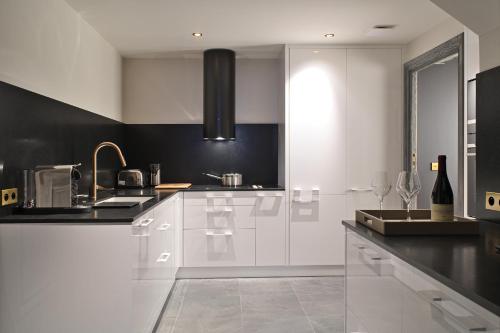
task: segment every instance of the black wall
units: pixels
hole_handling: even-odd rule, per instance
[[[124,144],[123,135],[124,129],[121,123],[52,99],[0,81],[0,188],[19,187],[21,170],[26,169],[33,169],[36,165],[70,164],[82,163],[81,171],[84,177],[80,183],[80,193],[87,193],[91,179],[91,158],[93,149],[100,141],[111,141],[120,145]],[[105,186],[113,185],[115,169],[119,167],[119,162],[114,152],[103,149],[99,159],[99,183]]]
[[[500,212],[496,212],[485,209],[485,192],[489,191],[496,192],[500,192],[500,67],[483,72],[477,75],[476,115],[477,119],[476,150],[477,154],[476,177],[476,185],[477,205],[476,209],[477,217],[483,219],[496,220],[500,220]]]
[[[194,184],[219,184],[217,180],[209,178],[201,174],[205,172],[218,174],[232,172],[237,172],[243,174],[243,183],[268,185],[277,184],[278,174],[278,126],[274,124],[246,124],[236,125],[236,141],[204,141],[202,125],[173,125],[126,125],[125,133],[127,152],[127,158],[131,167],[149,170],[148,164],[157,162],[161,164],[161,174],[163,182],[190,182]]]
[[[277,184],[277,162],[278,132],[277,125],[268,124],[260,125],[236,125],[236,141],[228,142],[203,141],[202,125],[127,125],[0,81],[0,189],[12,187],[20,187],[20,178],[22,169],[33,169],[36,165],[70,164],[82,163],[81,169],[83,176],[80,185],[80,193],[88,193],[91,177],[91,160],[94,147],[102,141],[111,141],[116,143],[122,148],[129,168],[141,168],[147,171],[149,163],[158,162],[162,164],[162,180],[174,182],[185,181],[201,184],[214,184],[218,182],[201,175],[201,172],[221,173],[233,171],[243,173],[245,184]],[[98,176],[99,184],[108,187],[114,187],[116,172],[120,167],[116,153],[107,147],[99,152]],[[5,214],[8,210],[0,208],[0,214]]]

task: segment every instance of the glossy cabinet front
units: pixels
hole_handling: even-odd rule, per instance
[[[347,333],[357,332],[376,333],[398,332],[405,333],[424,333],[489,332],[499,332],[500,318],[445,286],[366,239],[349,230],[346,234],[346,321]]]
[[[110,224],[70,223],[0,224],[0,333],[48,333],[61,332],[84,333],[151,333],[175,278],[174,252],[175,247],[173,230],[178,222],[172,209],[176,196],[161,203],[155,208],[132,223]]]

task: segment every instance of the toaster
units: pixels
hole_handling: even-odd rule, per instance
[[[145,187],[144,176],[141,170],[137,169],[128,169],[119,171],[117,178],[117,183],[118,187],[125,188],[141,188]]]

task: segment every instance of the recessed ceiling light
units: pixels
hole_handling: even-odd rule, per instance
[[[372,28],[376,29],[387,30],[393,29],[397,26],[396,25],[390,24],[384,24],[382,25],[376,25]]]
[[[312,52],[316,54],[320,52],[319,50],[313,50]]]
[[[195,32],[191,34],[193,35],[191,36],[198,38],[200,38],[204,35],[200,32]]]
[[[329,38],[333,38],[334,36],[334,34],[332,33],[331,33],[324,34],[324,37]]]

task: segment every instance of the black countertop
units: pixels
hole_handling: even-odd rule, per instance
[[[488,222],[480,222],[480,236],[384,236],[354,221],[342,221],[344,226],[379,246],[469,299],[500,316],[500,254],[496,254],[495,245],[500,245],[500,224]]]
[[[240,186],[232,187],[217,185],[193,185],[189,188],[182,191],[189,191],[187,192],[194,191],[279,191],[286,190],[282,187],[277,185],[262,185],[262,188],[253,188],[252,185],[244,185]]]
[[[122,224],[126,224],[130,223],[140,216],[146,213],[162,201],[176,194],[179,190],[160,190],[158,191],[153,188],[146,188],[142,189],[122,189],[111,191],[105,191],[99,192],[99,200],[112,196],[151,196],[154,198],[143,203],[130,208],[97,208],[88,213],[68,214],[35,214],[31,215],[23,214],[13,214],[0,217],[0,223],[88,223],[107,224],[111,223]],[[194,185],[190,188],[181,190],[180,191],[252,191],[275,190],[284,190],[284,187],[274,186],[265,186],[261,189],[255,189],[250,186],[226,187],[215,185]]]

